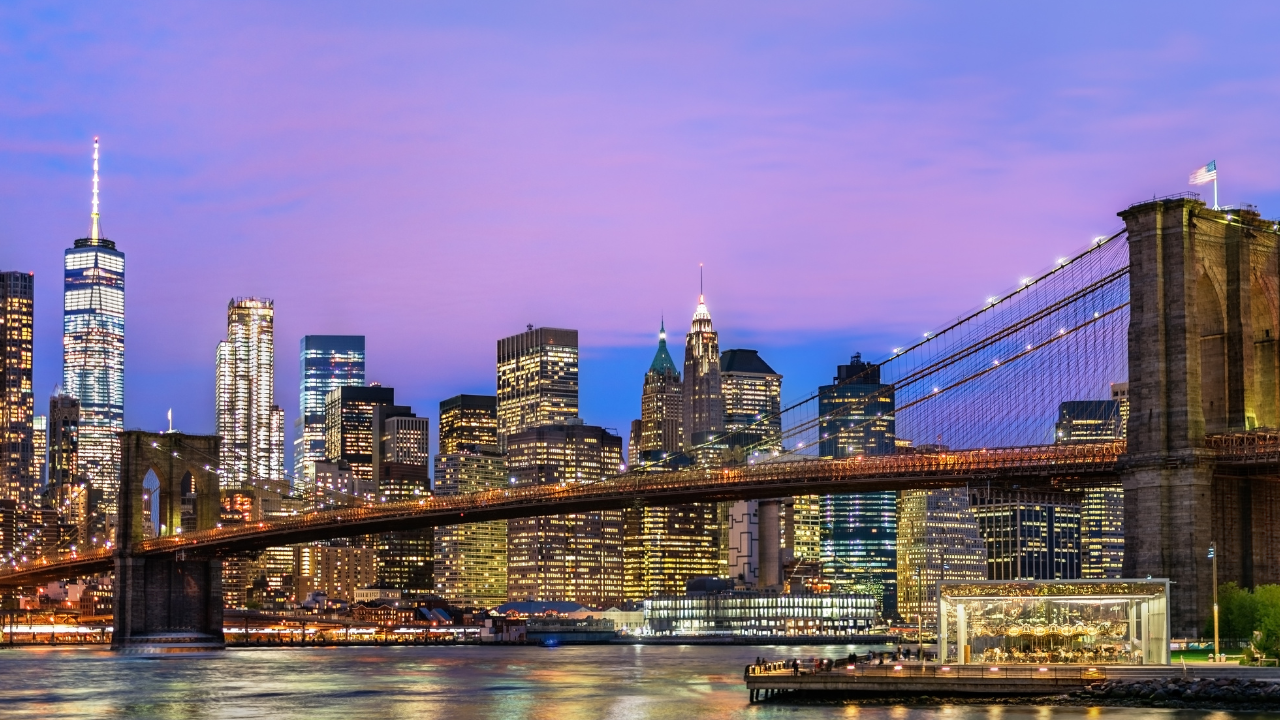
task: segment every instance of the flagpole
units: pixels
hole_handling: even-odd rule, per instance
[[[1214,210],[1219,210],[1218,197],[1218,186],[1216,174],[1216,169],[1215,167],[1214,188]]]

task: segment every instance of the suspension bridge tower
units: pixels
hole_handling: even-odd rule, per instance
[[[1211,566],[1206,554],[1211,543],[1218,545],[1220,582],[1234,581],[1245,587],[1280,581],[1280,481],[1275,468],[1245,473],[1217,467],[1206,437],[1280,426],[1277,341],[1280,313],[1276,223],[1262,220],[1254,208],[1212,210],[1191,194],[1139,203],[1118,214],[1126,224],[1130,256],[1129,398],[1128,457],[1125,475],[1125,577],[1168,577],[1174,581],[1170,610],[1174,636],[1199,637],[1212,608]]]
[[[221,513],[218,477],[211,465],[217,462],[221,437],[127,431],[120,433],[121,462],[115,559],[113,649],[138,653],[173,652],[223,648],[223,601],[221,587],[221,561],[214,557],[200,557],[189,551],[175,555],[141,557],[136,552],[138,545],[151,537],[179,534],[184,530],[204,530],[216,528]]]

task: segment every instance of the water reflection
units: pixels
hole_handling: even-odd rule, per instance
[[[485,720],[489,719],[566,720],[700,720],[704,718],[912,720],[943,718],[950,720],[1134,720],[1155,717],[1183,720],[1239,720],[1254,715],[1127,709],[952,706],[948,707],[893,707],[749,705],[740,670],[760,655],[772,658],[843,657],[854,647],[792,647],[592,646],[588,647],[451,647],[252,649],[226,651],[212,657],[153,660],[122,658],[94,648],[0,649],[0,715],[6,718],[272,718],[342,718],[346,720]]]

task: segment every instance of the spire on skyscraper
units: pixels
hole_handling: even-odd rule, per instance
[[[90,239],[95,240],[100,239],[99,189],[99,139],[96,135],[94,139],[92,205]]]
[[[665,321],[663,320],[660,325],[660,331],[658,348],[650,367],[649,371],[661,374],[668,373],[678,378],[680,374],[671,357],[667,348],[665,328]]]

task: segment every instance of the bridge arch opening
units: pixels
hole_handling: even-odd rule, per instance
[[[142,483],[142,495],[143,533],[144,537],[155,537],[161,534],[161,517],[160,508],[161,488],[159,479],[154,469],[148,469]]]
[[[1197,284],[1196,322],[1200,337],[1200,347],[1201,401],[1206,433],[1226,433],[1228,421],[1227,386],[1227,343],[1224,311],[1221,296],[1207,272],[1201,272]]]

